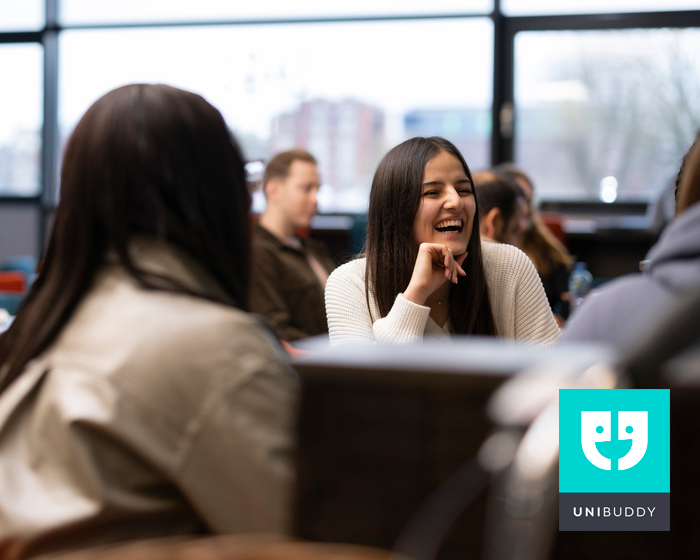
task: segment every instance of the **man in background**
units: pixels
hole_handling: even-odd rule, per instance
[[[515,245],[521,232],[525,200],[522,190],[510,179],[498,173],[490,171],[479,171],[472,174],[477,194],[481,237],[490,241]]]
[[[313,217],[317,211],[317,198],[320,182],[316,159],[304,150],[296,149],[277,154],[267,163],[262,183],[267,205],[254,228],[252,251],[252,269],[250,303],[251,311],[268,317],[279,329],[279,336],[288,342],[328,332],[323,298],[327,276],[336,266],[322,245],[306,237]]]

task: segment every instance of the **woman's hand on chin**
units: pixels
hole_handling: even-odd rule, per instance
[[[433,243],[421,243],[419,249],[410,282],[403,294],[404,298],[417,304],[424,305],[429,296],[447,281],[457,283],[459,276],[467,276],[461,266],[467,256],[467,251],[455,257],[446,245]]]

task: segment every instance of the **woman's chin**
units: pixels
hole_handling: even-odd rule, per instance
[[[452,251],[453,256],[458,256],[466,252],[468,243],[463,240],[453,241],[444,244]]]

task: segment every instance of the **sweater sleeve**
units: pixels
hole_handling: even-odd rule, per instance
[[[418,305],[405,299],[402,294],[398,295],[387,317],[379,318],[379,312],[374,305],[370,314],[365,292],[364,275],[364,260],[356,260],[341,266],[331,274],[326,285],[325,298],[330,340],[331,344],[354,342],[374,342],[382,344],[407,344],[421,340],[430,311],[429,307]]]
[[[490,301],[499,337],[514,339],[525,345],[541,344],[545,345],[553,343],[559,336],[561,332],[555,321],[540,279],[533,264],[523,252],[513,246],[483,242],[482,249],[489,290]]]
[[[516,340],[528,345],[538,344],[548,345],[556,341],[561,333],[548,302],[541,280],[533,264],[524,253],[518,250],[517,257],[518,263],[515,268],[520,270],[519,279],[515,293],[515,314],[514,323]]]

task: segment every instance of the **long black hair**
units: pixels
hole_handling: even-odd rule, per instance
[[[41,272],[29,291],[12,325],[0,338],[0,393],[18,376],[27,362],[40,354],[54,341],[90,287],[97,272],[103,265],[108,251],[114,253],[124,269],[144,287],[170,290],[216,300],[213,294],[195,293],[174,281],[141,271],[130,257],[129,248],[135,236],[149,236],[174,246],[193,257],[224,289],[228,297],[223,303],[247,309],[250,243],[249,214],[250,199],[245,184],[244,159],[220,112],[199,95],[164,85],[136,84],[114,89],[95,102],[78,123],[66,147],[62,166],[60,200]]]
[[[469,168],[459,150],[449,141],[439,137],[416,137],[403,142],[388,152],[381,161],[373,178],[369,201],[366,253],[367,260],[365,283],[367,298],[373,292],[382,318],[388,314],[397,295],[406,289],[410,281],[417,256],[418,247],[413,241],[413,224],[422,200],[422,186],[425,167],[428,161],[443,151],[457,158],[462,165],[469,180],[474,185]],[[466,276],[450,287],[450,331],[454,334],[496,335],[496,330],[488,295],[483,265],[477,205],[467,249],[469,255],[463,264]]]

